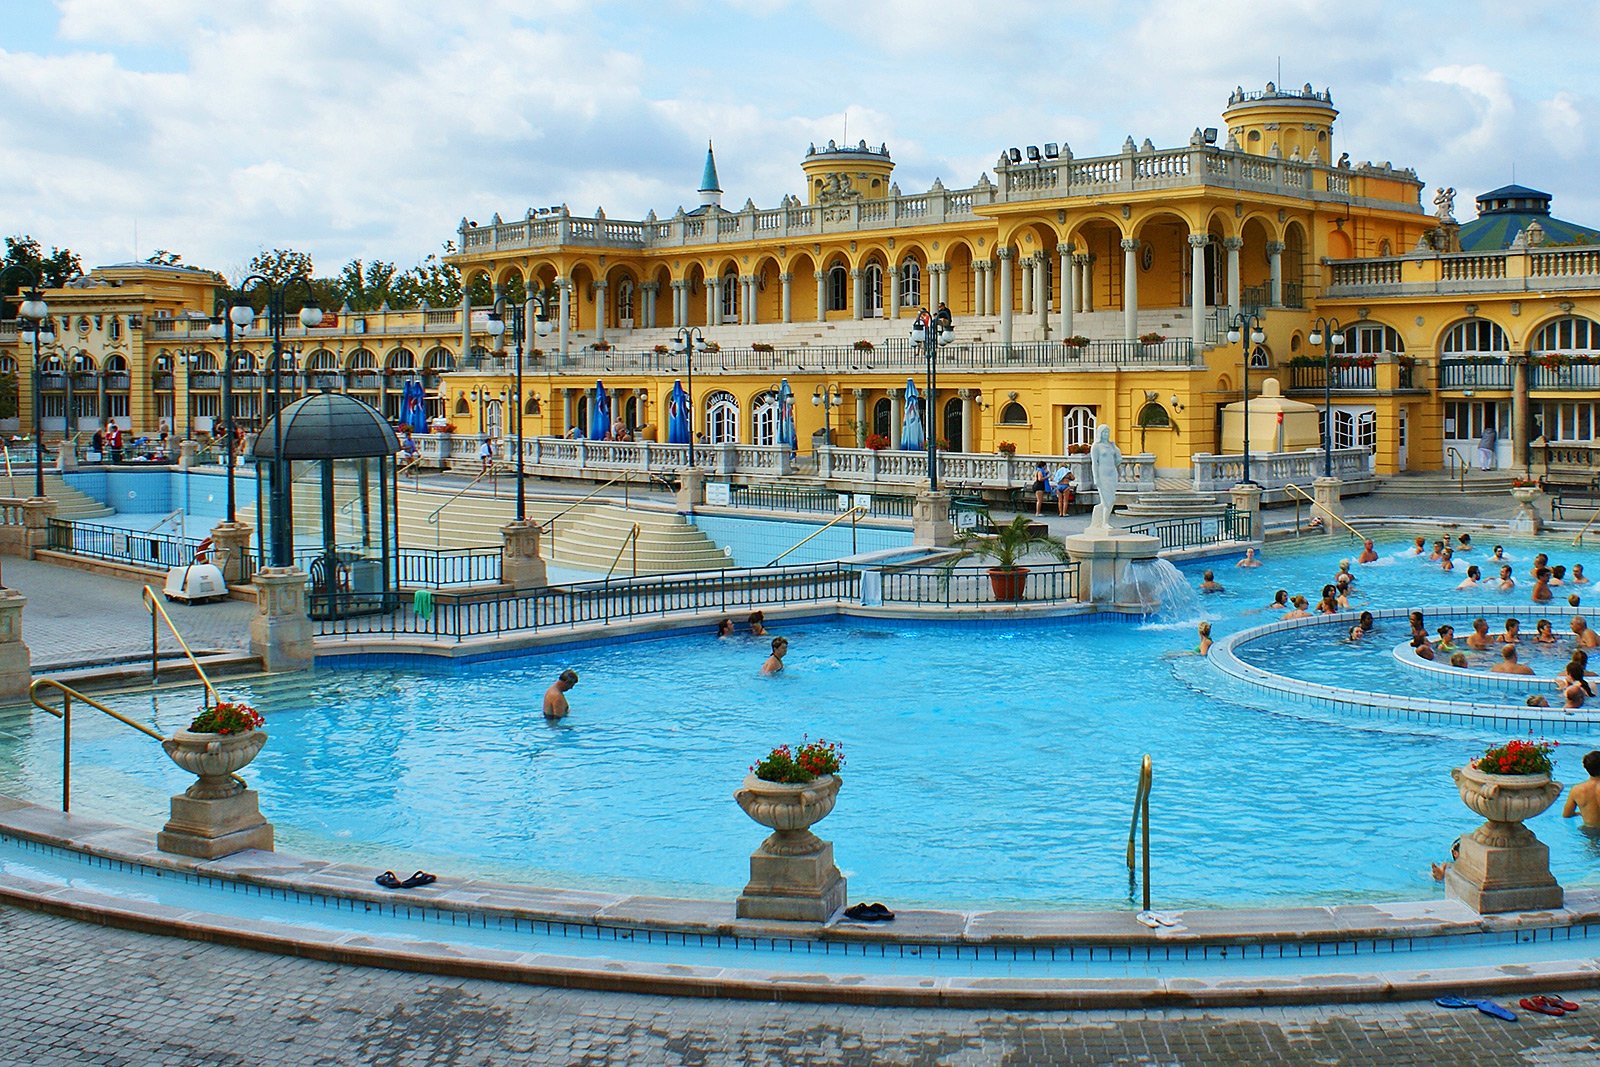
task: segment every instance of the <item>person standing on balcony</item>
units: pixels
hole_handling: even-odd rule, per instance
[[[1486,425],[1477,445],[1478,458],[1480,470],[1487,471],[1493,469],[1495,462],[1495,452],[1497,441],[1496,433],[1493,427]]]

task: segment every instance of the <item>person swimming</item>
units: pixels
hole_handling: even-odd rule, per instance
[[[1213,644],[1211,633],[1211,622],[1203,621],[1198,624],[1198,644],[1195,652],[1203,657],[1208,654]]]
[[[1481,573],[1480,568],[1476,565],[1469,565],[1466,571],[1466,578],[1456,586],[1456,590],[1464,590],[1480,586]]]
[[[1365,635],[1365,631],[1359,623],[1351,626],[1348,632],[1347,641],[1351,643],[1356,643],[1362,640]]]
[[[1256,549],[1253,547],[1248,547],[1243,558],[1236,563],[1236,567],[1241,568],[1252,568],[1262,566],[1262,562],[1256,558]]]
[[[1536,627],[1532,642],[1539,644],[1556,644],[1559,638],[1554,634],[1550,619],[1539,619],[1536,623]]]
[[[1438,627],[1438,633],[1437,652],[1448,653],[1459,651],[1454,642],[1454,628],[1446,623]]]
[[[1495,562],[1501,562],[1505,560],[1503,546],[1497,544],[1493,547],[1491,560]]]
[[[1487,619],[1479,616],[1472,621],[1472,633],[1465,638],[1465,642],[1468,648],[1477,651],[1486,651],[1492,648],[1496,643],[1495,637],[1489,633]]]
[[[1373,540],[1369,539],[1365,539],[1363,543],[1363,547],[1361,552],[1357,558],[1357,563],[1364,564],[1375,562],[1379,558],[1374,546]]]
[[[1571,569],[1570,584],[1578,585],[1590,583],[1584,573],[1583,564],[1579,563],[1575,563]]]
[[[1358,617],[1358,623],[1366,634],[1374,633],[1376,627],[1375,620],[1371,611],[1367,610],[1363,610]]]
[[[1418,657],[1430,661],[1435,660],[1435,654],[1425,635],[1418,635],[1411,638],[1411,645]]]
[[[1426,542],[1424,536],[1417,536],[1414,540],[1414,544],[1409,554],[1417,556],[1423,556],[1426,552]]]
[[[1409,613],[1408,619],[1411,629],[1411,634],[1413,639],[1420,636],[1425,642],[1428,638],[1423,613],[1419,610],[1414,610]]]
[[[1506,618],[1504,631],[1501,636],[1501,643],[1508,645],[1514,645],[1519,643],[1520,627],[1520,621],[1516,618]]]
[[[1445,546],[1440,558],[1441,570],[1447,572],[1454,570],[1453,558],[1454,552],[1451,547]]]
[[[1432,545],[1432,549],[1426,558],[1431,562],[1437,562],[1442,559],[1446,548],[1444,540],[1435,540]]]
[[[1268,609],[1285,608],[1289,608],[1289,595],[1285,589],[1278,589],[1274,595],[1273,601],[1266,606]]]
[[[716,635],[719,639],[728,638],[734,636],[735,630],[735,624],[731,618],[725,618],[720,621],[717,628]]]
[[[1554,597],[1550,587],[1551,571],[1548,567],[1543,567],[1536,572],[1534,585],[1531,592],[1531,598],[1534,603],[1547,603]]]
[[[1292,610],[1283,616],[1285,620],[1311,617],[1311,613],[1307,610],[1308,602],[1305,596],[1297,594],[1291,598]]]
[[[1532,668],[1518,661],[1516,645],[1508,644],[1502,647],[1501,656],[1501,661],[1491,668],[1491,673],[1523,675],[1530,675],[1534,673]]]
[[[1536,554],[1529,572],[1529,577],[1536,577],[1539,570],[1548,567],[1548,554],[1541,552]]]
[[[1457,551],[1471,551],[1473,547],[1471,541],[1471,536],[1467,533],[1461,533],[1458,538],[1458,544]]]
[[[1498,580],[1496,586],[1499,591],[1506,592],[1512,591],[1515,587],[1516,583],[1512,573],[1511,565],[1507,564],[1501,566]]]
[[[1449,663],[1451,667],[1460,668],[1467,668],[1470,664],[1467,656],[1464,652],[1456,651],[1450,657]]]

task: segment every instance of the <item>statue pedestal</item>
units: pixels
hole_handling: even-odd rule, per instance
[[[261,657],[267,672],[304,671],[312,667],[314,658],[313,632],[306,604],[306,573],[297,567],[269,567],[258,571],[254,577],[257,594],[257,612],[250,624],[250,648],[252,653]]]
[[[1092,527],[1080,534],[1067,537],[1064,543],[1070,558],[1079,565],[1079,600],[1109,608],[1145,613],[1156,606],[1133,597],[1126,575],[1129,564],[1157,558],[1160,548],[1160,539],[1151,535],[1131,534],[1105,527]]]
[[[179,468],[189,468],[196,465],[199,448],[199,443],[191,439],[187,439],[179,442],[179,455],[177,464]]]
[[[1262,490],[1260,486],[1252,484],[1237,484],[1230,489],[1230,502],[1237,512],[1248,515],[1250,519],[1251,540],[1261,541],[1265,538],[1261,518],[1261,502]]]
[[[213,545],[213,560],[222,571],[225,581],[230,585],[242,585],[251,581],[249,552],[252,529],[248,524],[237,522],[230,523],[225,521],[213,527],[210,532]]]
[[[1518,505],[1517,510],[1508,522],[1511,531],[1522,534],[1539,534],[1543,527],[1543,520],[1537,508],[1537,499],[1544,494],[1536,484],[1526,486],[1515,486],[1510,490]]]
[[[955,543],[955,530],[949,514],[951,502],[950,494],[942,491],[922,491],[914,500],[912,512],[913,530],[913,545],[920,547],[949,547]]]
[[[22,639],[22,612],[27,601],[25,596],[13,589],[0,589],[0,699],[20,699],[26,697],[31,684],[31,652]]]
[[[1313,484],[1313,495],[1315,503],[1313,514],[1322,518],[1325,534],[1331,536],[1335,533],[1336,520],[1343,520],[1342,495],[1343,480],[1335,477],[1318,477]]]
[[[548,585],[546,562],[542,558],[540,544],[540,525],[536,522],[529,520],[507,524],[502,527],[503,545],[501,580],[519,590],[543,588]]]
[[[248,849],[274,851],[274,828],[259,812],[259,795],[254,789],[245,789],[229,797],[199,800],[180,793],[171,798],[170,809],[171,817],[157,836],[157,847],[159,851],[208,860],[215,859]]]

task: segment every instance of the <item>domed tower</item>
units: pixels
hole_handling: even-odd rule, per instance
[[[720,208],[722,191],[717,173],[712,144],[708,141],[708,148],[699,190],[699,194],[702,208]]]
[[[1332,125],[1338,113],[1332,104],[1330,91],[1316,92],[1308,82],[1301,90],[1279,89],[1269,81],[1264,91],[1247,92],[1238,87],[1231,95],[1223,116],[1230,134],[1230,147],[1237,147],[1251,154],[1328,163],[1334,160]]]
[[[831,139],[823,150],[811,145],[802,164],[807,184],[807,203],[815,204],[826,197],[847,196],[852,193],[869,200],[886,198],[889,194],[890,178],[894,165],[884,144],[875,150],[868,147],[864,140],[854,147],[839,146]]]

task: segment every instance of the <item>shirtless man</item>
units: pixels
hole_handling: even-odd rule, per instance
[[[1574,616],[1569,626],[1575,636],[1576,648],[1591,648],[1600,647],[1600,637],[1592,630],[1588,628],[1586,622],[1582,616]]]
[[[775,675],[784,668],[783,659],[788,647],[788,641],[782,637],[773,637],[771,645],[771,654],[761,668],[761,673],[768,676]]]
[[[1374,546],[1374,542],[1370,539],[1364,540],[1362,550],[1357,559],[1357,563],[1364,564],[1375,562],[1379,558]]]
[[[1478,651],[1486,651],[1493,647],[1495,639],[1489,632],[1487,620],[1483,616],[1473,620],[1472,625],[1473,632],[1464,640],[1468,648]]]
[[[1214,572],[1210,570],[1203,571],[1203,580],[1198,589],[1203,593],[1220,593],[1225,591],[1223,586],[1215,580]]]
[[[1508,644],[1502,647],[1502,661],[1490,669],[1492,673],[1523,675],[1532,675],[1534,672],[1532,668],[1518,662],[1516,645]]]
[[[1237,568],[1251,568],[1263,566],[1261,562],[1255,555],[1256,551],[1254,547],[1250,547],[1246,549],[1245,556],[1235,564]]]
[[[563,671],[556,682],[546,690],[543,703],[543,713],[547,720],[555,721],[568,715],[570,708],[565,694],[577,684],[579,677],[575,670],[568,669]]]
[[[1516,583],[1512,573],[1511,566],[1508,564],[1502,566],[1500,570],[1498,585],[1499,591],[1510,591],[1514,589]]]
[[[1534,585],[1531,595],[1532,602],[1541,603],[1549,602],[1553,596],[1550,586],[1551,572],[1550,568],[1541,568],[1536,572]]]
[[[1582,764],[1590,776],[1586,781],[1578,783],[1570,790],[1562,812],[1563,817],[1570,818],[1580,812],[1585,826],[1600,826],[1600,751],[1592,751],[1583,757]]]

